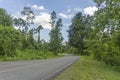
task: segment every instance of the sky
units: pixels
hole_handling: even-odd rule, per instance
[[[49,41],[49,33],[51,29],[49,22],[50,18],[50,13],[53,11],[55,11],[57,15],[57,18],[61,18],[62,20],[62,22],[63,26],[61,31],[62,33],[63,38],[64,36],[64,41],[67,41],[68,39],[68,33],[66,32],[69,28],[69,26],[71,23],[72,18],[76,15],[75,14],[81,11],[83,14],[90,15],[90,16],[94,15],[94,12],[98,10],[96,7],[94,2],[92,1],[94,0],[0,0],[0,8],[4,8],[7,12],[15,18],[20,18],[20,17],[24,19],[24,15],[23,17],[20,13],[23,9],[25,6],[30,7],[34,11],[35,15],[34,25],[31,26],[36,28],[38,25],[42,25],[44,28],[41,32],[41,38],[45,40],[45,41]],[[34,36],[37,38],[37,35]]]

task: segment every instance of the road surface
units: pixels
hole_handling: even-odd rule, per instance
[[[25,61],[8,62],[0,62],[0,80],[53,80],[54,77],[66,68],[72,64],[80,58],[76,56],[68,56],[66,57],[59,58],[53,59],[41,60]]]

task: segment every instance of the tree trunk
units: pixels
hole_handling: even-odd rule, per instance
[[[38,44],[40,41],[40,30],[38,33]]]

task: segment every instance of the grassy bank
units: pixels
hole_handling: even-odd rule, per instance
[[[85,57],[81,56],[79,61],[78,62],[74,64],[64,72],[55,79],[56,80],[120,80],[120,72],[117,72],[113,70],[113,68],[103,63],[99,62],[96,61],[88,57]]]

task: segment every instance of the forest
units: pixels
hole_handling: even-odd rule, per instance
[[[32,26],[34,24],[33,20],[35,19],[35,15],[33,11],[30,7],[24,7],[22,11],[21,10],[21,15],[26,16],[26,18],[25,19],[19,18],[14,18],[9,14],[8,14],[6,10],[2,8],[0,8],[0,60],[20,60],[41,59],[45,59],[49,57],[56,56],[60,53],[66,53],[78,55],[83,55],[90,56],[94,58],[99,61],[101,61],[109,65],[115,66],[119,71],[120,69],[120,1],[118,0],[94,0],[98,9],[93,16],[86,15],[81,12],[76,13],[72,20],[71,21],[71,25],[69,25],[68,36],[69,40],[64,44],[63,45],[63,40],[64,40],[62,36],[61,30],[63,26],[61,18],[57,18],[56,13],[55,11],[51,12],[51,15],[50,24],[52,28],[49,34],[50,39],[48,43],[40,37],[41,30],[43,29],[42,25],[40,25],[36,28],[31,28],[31,24]],[[36,40],[34,37],[35,33],[36,35],[37,33],[38,37]],[[13,28],[18,26],[18,29]]]

